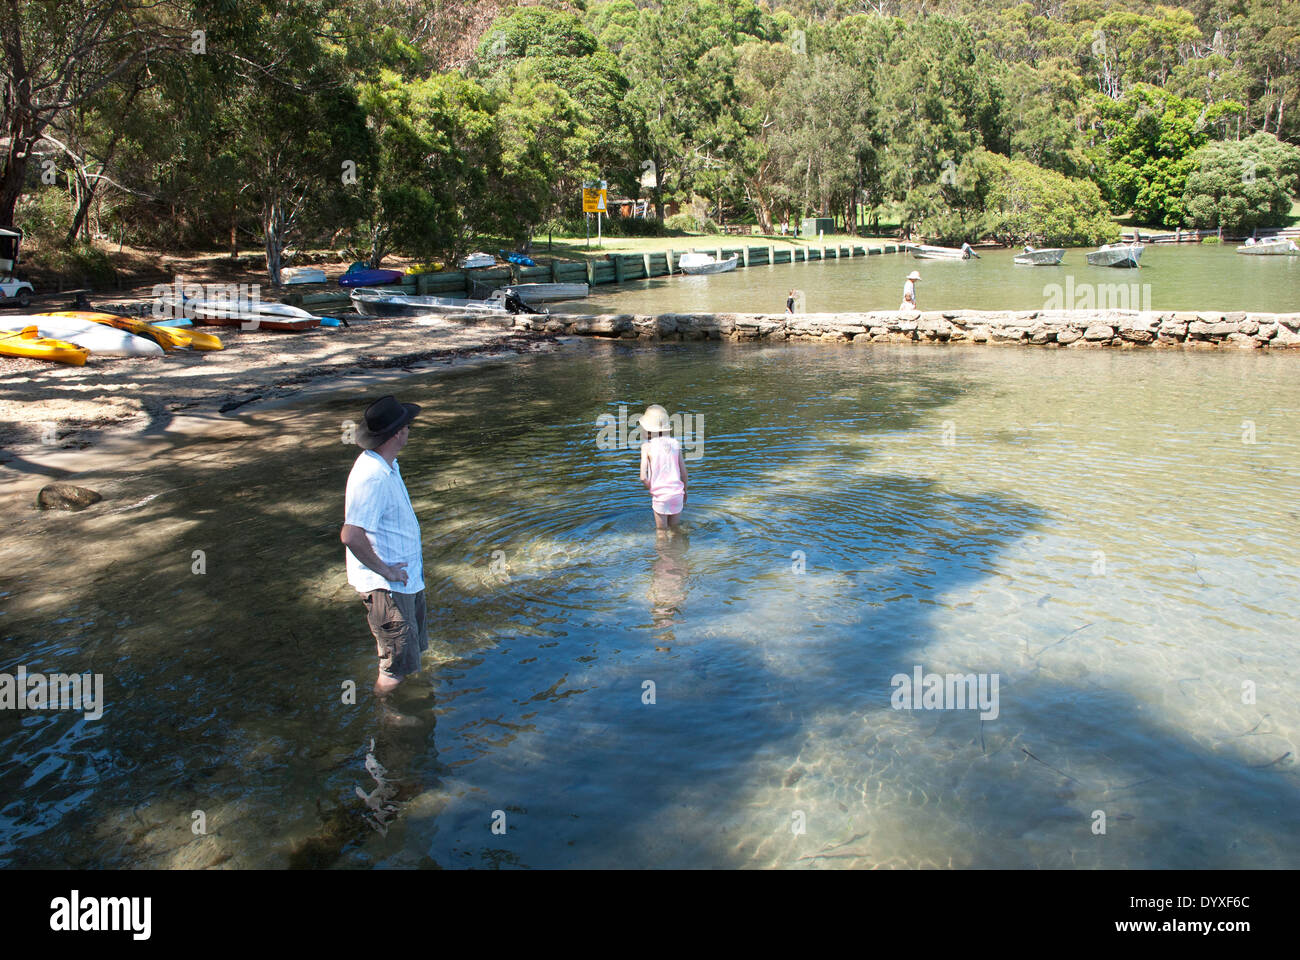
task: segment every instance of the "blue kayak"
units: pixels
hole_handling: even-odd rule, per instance
[[[499,251],[502,258],[513,264],[524,266],[535,266],[535,260],[519,253],[511,253],[504,250]]]
[[[377,270],[363,269],[349,272],[339,279],[339,285],[343,287],[353,287],[376,286],[398,282],[404,277],[403,273],[393,270]]]

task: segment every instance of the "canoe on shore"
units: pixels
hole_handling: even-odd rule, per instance
[[[19,330],[35,326],[41,337],[67,342],[86,349],[96,356],[159,357],[164,354],[163,348],[155,341],[129,332],[88,320],[69,317],[30,314],[3,318],[0,322]]]
[[[85,348],[69,342],[40,336],[38,326],[30,325],[17,330],[0,330],[0,355],[45,360],[83,367],[90,352]]]
[[[303,331],[320,326],[320,318],[292,305],[256,300],[180,299],[170,296],[159,297],[160,310],[155,310],[161,316],[154,325],[165,325],[170,316],[191,318],[196,324],[289,332]]]
[[[140,319],[106,313],[83,311],[50,311],[38,314],[42,316],[61,317],[97,323],[118,329],[153,340],[165,351],[191,346],[193,337],[187,332],[157,326]]]

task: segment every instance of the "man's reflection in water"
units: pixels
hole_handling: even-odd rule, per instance
[[[689,546],[689,537],[683,533],[668,537],[657,537],[655,542],[656,556],[651,569],[651,582],[649,592],[652,608],[652,622],[658,637],[665,644],[674,640],[673,624],[684,621],[682,613],[685,604],[687,591],[686,580],[690,571],[687,553]]]

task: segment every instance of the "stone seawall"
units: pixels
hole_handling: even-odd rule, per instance
[[[1029,311],[949,310],[904,313],[890,312],[784,315],[780,314],[534,315],[515,317],[516,327],[560,334],[648,340],[794,340],[850,343],[895,342],[1018,344],[1080,348],[1116,347],[1300,348],[1300,313],[1270,314],[1237,312]]]

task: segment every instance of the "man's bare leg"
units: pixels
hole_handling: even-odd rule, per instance
[[[399,686],[403,678],[397,678],[387,677],[380,671],[373,689],[375,696],[380,697],[386,696]]]

